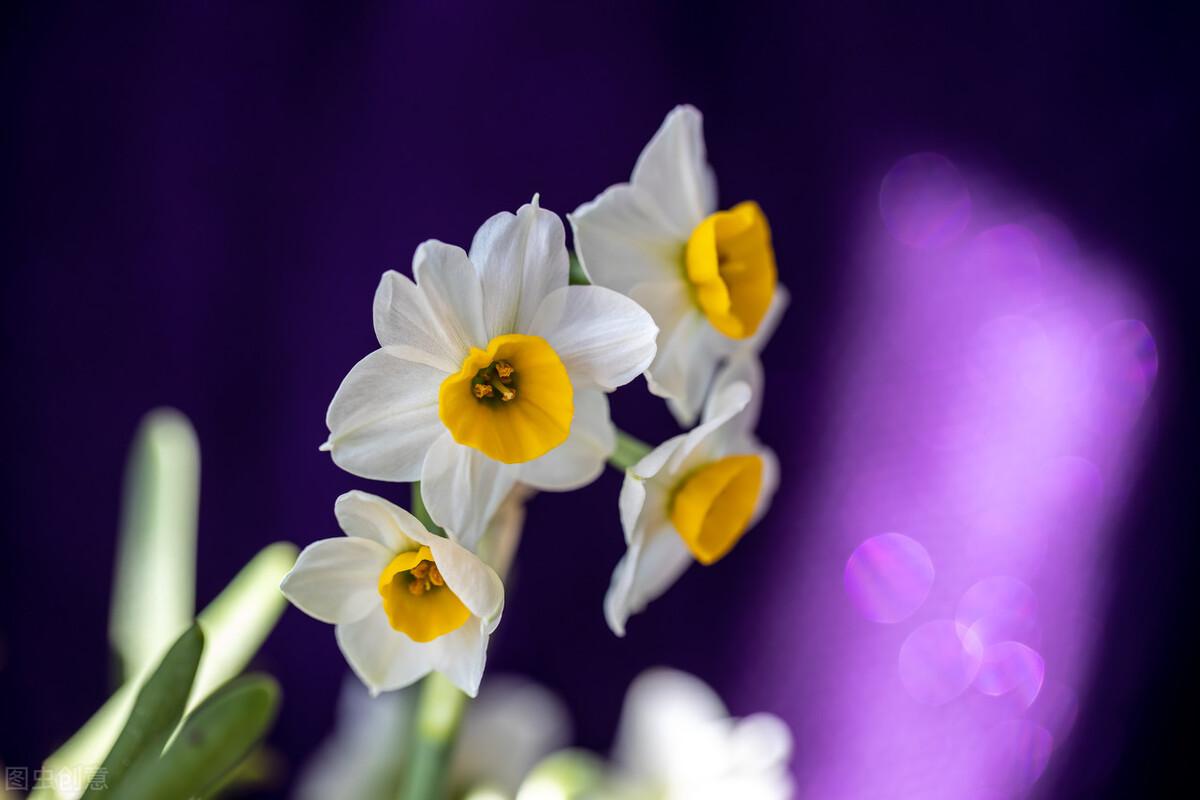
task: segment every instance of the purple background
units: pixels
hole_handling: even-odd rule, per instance
[[[1195,45],[1184,20],[1061,4],[1012,4],[987,12],[962,7],[810,10],[636,3],[586,11],[557,3],[516,8],[450,2],[353,8],[163,3],[136,14],[41,4],[6,6],[0,65],[4,362],[6,441],[0,588],[0,760],[35,765],[107,696],[106,624],[122,465],[138,418],[153,405],[176,405],[196,423],[203,453],[198,602],[205,603],[256,550],[277,538],[303,543],[334,534],[333,498],[352,487],[403,500],[407,489],[355,480],[318,453],[326,404],[348,367],[373,347],[370,300],[382,270],[408,267],[415,244],[429,237],[465,245],[484,218],[542,193],[543,206],[563,214],[628,174],[641,147],[674,103],[700,106],[724,204],[754,197],[768,210],[793,307],[765,357],[771,384],[760,434],[781,453],[787,492],[817,470],[804,445],[820,429],[821,383],[838,361],[838,343],[825,336],[847,286],[840,279],[853,225],[890,163],[926,148],[1003,172],[1049,200],[1077,232],[1144,267],[1135,280],[1156,303],[1161,367],[1153,453],[1123,520],[1121,572],[1115,576],[1097,677],[1067,756],[1043,781],[1054,796],[1122,796],[1183,779],[1185,739],[1169,736],[1170,725],[1191,721],[1196,656],[1183,657],[1195,624],[1184,582],[1193,559],[1195,402],[1182,385],[1195,361],[1187,312],[1195,279],[1195,88],[1185,75]],[[561,692],[571,704],[582,745],[606,747],[626,684],[644,666],[662,662],[694,671],[722,690],[755,665],[754,609],[740,608],[736,584],[753,579],[791,532],[785,519],[770,518],[717,570],[695,569],[618,641],[604,626],[600,601],[622,547],[615,502],[620,480],[612,471],[583,493],[541,496],[533,506],[491,668],[525,672]],[[328,727],[344,665],[328,628],[290,609],[258,661],[282,680],[286,702],[272,742],[289,757],[303,757]],[[614,397],[615,422],[649,439],[675,432],[667,412],[636,384]]]

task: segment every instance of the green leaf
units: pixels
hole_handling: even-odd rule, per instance
[[[189,708],[193,707],[217,686],[241,672],[273,628],[287,604],[277,586],[296,560],[297,550],[291,543],[279,542],[263,548],[197,618],[204,630],[207,644],[194,682]],[[132,706],[136,694],[146,675],[140,675],[125,684],[61,747],[44,762],[44,768],[50,770],[81,770],[85,778],[90,778],[92,769],[112,746]],[[47,784],[33,793],[34,798],[66,798],[79,796],[58,790]]]
[[[109,637],[120,664],[120,681],[124,681],[152,667],[176,638],[189,626],[195,613],[195,574],[197,511],[199,484],[199,449],[195,433],[186,417],[173,409],[156,409],[145,416],[134,439],[126,472],[121,528],[118,546],[113,600],[110,614]]]
[[[182,717],[204,647],[204,636],[199,626],[195,623],[180,636],[138,694],[128,720],[102,765],[100,775],[104,776],[97,789],[86,791],[84,797],[100,797],[118,785],[134,763],[140,760],[155,760]]]
[[[128,776],[121,788],[121,800],[163,800],[167,798],[189,798],[203,795],[248,756],[273,723],[279,706],[279,687],[274,678],[257,673],[236,678],[215,692],[188,715],[178,733],[161,758],[151,762],[142,762]]]

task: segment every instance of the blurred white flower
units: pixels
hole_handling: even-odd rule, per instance
[[[668,800],[785,800],[793,795],[793,787],[788,768],[792,745],[791,733],[784,722],[772,714],[761,713],[738,719],[732,718],[719,697],[702,680],[683,672],[661,668],[642,672],[627,692],[612,758],[630,791],[622,793]]]
[[[557,215],[539,208],[537,196],[515,214],[505,212],[490,218],[476,233],[469,255],[460,248],[430,240],[417,247],[413,264],[414,281],[391,270],[383,276],[374,301],[375,332],[382,347],[359,362],[342,382],[327,413],[330,436],[325,445],[338,465],[358,476],[398,482],[422,481],[425,504],[433,519],[472,549],[501,502],[517,482],[548,490],[575,489],[597,478],[616,443],[605,394],[642,373],[654,357],[657,329],[647,311],[615,291],[595,286],[569,286],[564,227]]]
[[[577,254],[591,282],[626,294],[647,309],[660,329],[657,355],[646,373],[650,390],[665,399],[681,425],[693,425],[720,361],[740,351],[757,352],[767,341],[786,305],[786,292],[777,282],[775,259],[766,217],[755,202],[743,202],[726,211],[718,211],[715,175],[706,160],[701,113],[687,105],[674,108],[638,158],[630,183],[615,185],[568,216],[573,228]]]
[[[524,775],[545,755],[567,744],[572,736],[569,716],[561,701],[547,689],[521,678],[503,675],[490,677],[482,687],[478,699],[468,707],[450,768],[450,785],[459,791],[471,789],[473,796],[513,797]],[[298,776],[296,800],[326,800],[343,797],[358,800],[393,800],[405,767],[403,756],[409,731],[409,717],[416,698],[412,690],[371,697],[357,681],[347,680],[339,698],[337,726]]]
[[[668,439],[627,470],[618,505],[628,550],[614,571],[605,602],[605,616],[612,631],[623,636],[627,619],[670,588],[694,559],[709,565],[722,558],[766,511],[778,483],[778,464],[773,452],[758,441],[753,432],[759,416],[763,378],[756,356],[746,353],[729,362],[718,377],[703,414],[702,423],[688,433]]]
[[[407,686],[434,670],[442,673],[461,690],[474,697],[484,669],[488,639],[499,623],[504,603],[504,586],[495,572],[472,553],[452,540],[431,533],[410,513],[380,498],[363,492],[351,492],[339,497],[334,510],[346,537],[318,541],[305,548],[280,586],[286,598],[313,618],[335,625],[338,644],[351,667],[374,694]]]

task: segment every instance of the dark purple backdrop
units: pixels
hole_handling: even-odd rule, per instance
[[[852,222],[896,157],[929,147],[1002,172],[1047,197],[1079,231],[1144,266],[1140,281],[1161,312],[1157,441],[1124,523],[1125,545],[1094,689],[1067,759],[1048,775],[1056,796],[1123,797],[1184,776],[1185,739],[1168,734],[1171,724],[1195,722],[1190,686],[1197,660],[1182,655],[1195,625],[1185,579],[1193,568],[1194,408],[1182,385],[1197,361],[1188,336],[1196,257],[1195,148],[1192,26],[1170,16],[1036,2],[987,11],[902,5],[869,13],[838,4],[819,10],[637,3],[586,11],[555,2],[541,7],[441,2],[390,6],[159,4],[132,15],[104,6],[6,5],[0,65],[3,215],[5,470],[0,565],[0,759],[34,765],[93,711],[106,694],[106,621],[122,465],[137,419],[153,405],[174,404],[194,420],[204,450],[198,593],[202,604],[263,544],[283,537],[301,544],[336,533],[331,511],[337,493],[366,484],[340,471],[315,448],[324,439],[323,411],[344,372],[373,346],[369,303],[382,270],[407,267],[416,243],[428,237],[464,244],[484,218],[541,192],[543,205],[562,214],[627,175],[639,150],[671,105],[688,100],[702,109],[724,201],[755,197],[768,210],[793,307],[765,358],[772,383],[761,433],[783,456],[786,492],[818,467],[804,457],[807,435],[820,428],[820,381],[839,351],[824,333],[837,314]],[[713,603],[731,580],[751,580],[790,527],[773,517],[714,573],[696,569],[619,641],[604,628],[600,601],[622,546],[614,503],[620,480],[612,472],[585,492],[535,502],[491,667],[528,672],[570,700],[583,745],[606,746],[627,681],[645,665],[663,662],[695,671],[721,688],[754,665],[755,632],[733,603]],[[305,755],[328,726],[344,665],[328,628],[290,609],[258,661],[282,680],[286,703],[272,741],[292,759]],[[673,431],[668,414],[636,385],[615,396],[617,424],[652,439]],[[398,486],[365,486],[402,500]]]

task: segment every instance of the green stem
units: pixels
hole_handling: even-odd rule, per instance
[[[443,537],[446,536],[444,529],[437,525],[433,520],[425,506],[420,488],[420,481],[411,484],[411,499],[412,513],[430,532]]]
[[[434,800],[445,795],[449,762],[468,700],[467,696],[439,673],[434,672],[422,680],[411,722],[404,762],[404,772],[399,795],[400,800]],[[445,536],[444,531],[434,523],[423,502],[419,482],[412,484],[412,512],[430,531]]]
[[[617,444],[616,449],[608,460],[610,465],[620,471],[624,471],[638,462],[652,450],[651,446],[632,436],[618,429],[616,433]]]
[[[569,251],[569,285],[590,285],[588,278],[577,255],[574,251]]]
[[[445,796],[449,762],[467,703],[467,696],[442,675],[435,672],[426,677],[421,683],[419,697],[411,725],[400,795],[401,800],[434,800]]]

